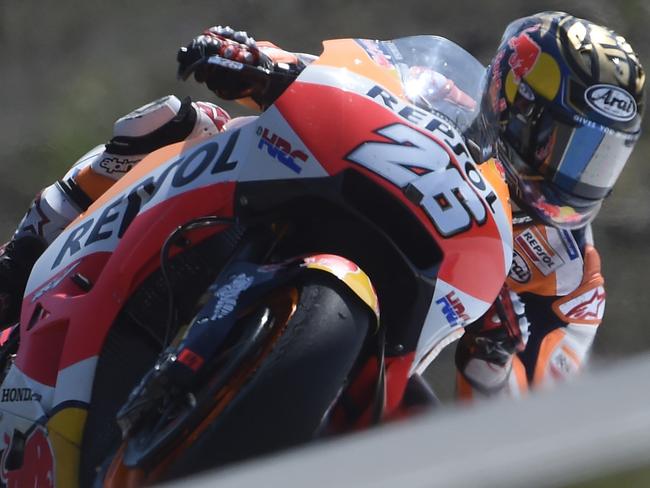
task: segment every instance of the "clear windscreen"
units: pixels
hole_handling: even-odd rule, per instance
[[[477,59],[456,44],[444,38],[436,36],[413,36],[382,42],[386,51],[390,52],[394,64],[398,67],[406,95],[412,103],[426,110],[443,114],[448,119],[463,133],[470,128],[480,115],[481,100],[486,69]]]

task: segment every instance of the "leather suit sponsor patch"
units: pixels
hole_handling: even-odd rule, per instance
[[[133,168],[141,159],[129,159],[127,158],[121,159],[117,157],[105,157],[100,161],[99,166],[106,172],[110,174],[115,173],[125,174]]]
[[[537,228],[531,227],[516,236],[515,240],[519,247],[526,255],[530,261],[544,276],[548,276],[563,265],[565,261],[555,250]]]
[[[598,325],[601,321],[604,314],[605,302],[606,294],[603,286],[599,285],[594,287],[590,287],[576,296],[569,296],[555,303],[553,307],[560,318],[565,321],[571,323],[593,325]]]
[[[525,259],[516,251],[514,251],[513,256],[513,260],[509,275],[511,279],[519,283],[526,283],[530,281],[532,275],[527,263]]]

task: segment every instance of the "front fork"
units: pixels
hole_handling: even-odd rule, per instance
[[[134,425],[138,423],[151,404],[170,392],[170,388],[180,391],[189,391],[209,372],[243,313],[274,290],[295,281],[307,270],[329,273],[341,280],[367,307],[375,317],[376,331],[381,332],[379,328],[379,304],[376,292],[367,274],[354,263],[343,257],[327,254],[317,254],[288,260],[281,263],[260,265],[254,262],[238,259],[242,254],[250,256],[260,251],[251,246],[225,266],[213,284],[209,287],[207,300],[189,325],[183,336],[174,346],[167,348],[155,365],[134,390],[118,413],[118,421],[125,437]]]

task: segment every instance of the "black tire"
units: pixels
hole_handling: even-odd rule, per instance
[[[135,385],[152,366],[158,357],[159,349],[147,334],[126,320],[119,320],[113,327],[109,333],[98,361],[93,387],[92,399],[85,427],[80,456],[79,487],[86,488],[92,486],[97,474],[97,470],[103,463],[108,453],[113,452],[121,443],[121,431],[115,420],[117,411],[124,402]]]
[[[98,472],[105,463],[106,457],[115,452],[122,440],[121,431],[116,421],[116,414],[140,380],[150,369],[158,358],[167,332],[165,327],[168,317],[168,290],[160,271],[158,270],[149,276],[133,294],[116,319],[107,336],[98,359],[93,384],[92,396],[84,429],[80,456],[79,483],[81,488],[94,487]],[[170,260],[170,275],[181,319],[190,319],[195,309],[195,304],[230,256],[241,238],[242,231],[239,226],[234,227],[207,239]]]
[[[306,273],[306,281],[299,288],[300,294],[296,310],[274,347],[224,410],[193,444],[174,461],[167,476],[174,478],[307,442],[314,438],[326,413],[338,396],[360,353],[373,319],[368,308],[338,278],[323,272],[311,271]]]

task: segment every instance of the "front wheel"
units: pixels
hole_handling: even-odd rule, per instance
[[[160,459],[149,470],[153,477],[145,475],[145,482],[178,477],[307,442],[314,437],[328,411],[337,399],[361,351],[374,318],[368,307],[341,281],[329,273],[309,270],[287,295],[293,295],[290,314],[277,310],[278,294],[256,307],[247,317],[265,317],[273,322],[273,330],[261,352],[247,361],[216,396],[218,400],[205,420],[184,439],[179,439],[176,448]],[[134,469],[124,466],[124,445],[113,461],[108,478],[117,482]],[[259,315],[261,308],[272,312]]]

